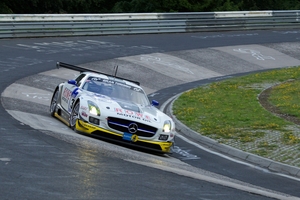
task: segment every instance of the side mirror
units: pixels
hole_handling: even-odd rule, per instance
[[[152,100],[152,105],[155,106],[159,106],[159,102],[155,100]]]
[[[70,84],[76,86],[77,86],[77,84],[75,80],[68,80],[68,84]]]

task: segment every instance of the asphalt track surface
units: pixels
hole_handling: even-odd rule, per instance
[[[162,103],[177,94],[201,84],[213,81],[210,77],[218,77],[218,75],[233,76],[237,73],[245,73],[272,68],[294,65],[300,59],[296,52],[289,49],[299,49],[300,31],[294,30],[286,31],[267,31],[208,33],[147,35],[52,38],[18,39],[0,40],[0,89],[3,93],[1,98],[0,157],[0,199],[164,199],[295,199],[300,198],[299,180],[275,174],[259,168],[232,161],[200,149],[179,138],[176,142],[176,152],[169,156],[161,156],[72,133],[60,124],[47,124],[53,127],[52,130],[35,129],[15,119],[19,117],[38,122],[49,116],[47,106],[41,103],[26,100],[14,98],[16,94],[4,95],[4,90],[13,85],[27,95],[31,95],[22,86],[36,87],[50,92],[61,79],[57,73],[54,79],[47,71],[54,69],[57,61],[93,67],[98,63],[139,64],[135,56],[146,55],[143,59],[152,61],[163,54],[168,56],[163,58],[171,60],[170,56],[187,60],[190,51],[207,57],[202,60],[194,60],[194,65],[201,61],[205,65],[212,59],[220,59],[220,69],[205,71],[208,76],[194,73],[195,80],[182,76],[196,71],[187,71],[187,68],[180,68],[182,77],[173,80],[171,75],[159,76],[151,70],[141,72],[130,69],[130,73],[122,72],[130,78],[137,78],[145,87],[151,98],[155,98]],[[225,68],[224,61],[217,56],[216,51],[226,51],[227,46],[241,51],[245,45],[254,49],[259,45],[272,49],[276,49],[288,57],[280,56],[284,62],[274,61],[273,66],[262,66],[257,63],[250,63],[244,60],[231,60],[236,68]],[[210,58],[205,52],[216,56]],[[73,45],[75,40],[78,45]]]

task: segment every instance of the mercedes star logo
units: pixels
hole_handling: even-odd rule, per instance
[[[131,123],[130,125],[129,123],[128,130],[129,132],[133,134],[137,132],[138,128],[138,125],[135,123]]]

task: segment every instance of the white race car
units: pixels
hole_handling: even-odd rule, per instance
[[[76,131],[93,135],[102,138],[110,139],[116,141],[121,141],[133,145],[163,153],[169,153],[173,144],[175,135],[175,125],[172,119],[167,115],[156,108],[158,102],[153,100],[151,105],[143,89],[140,87],[138,82],[118,77],[116,75],[110,75],[84,68],[64,63],[58,62],[57,67],[63,67],[82,72],[75,80],[70,80],[60,84],[55,88],[50,105],[50,113]]]

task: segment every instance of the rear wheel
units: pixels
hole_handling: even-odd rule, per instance
[[[50,108],[50,112],[51,116],[55,116],[54,115],[57,105],[58,95],[59,93],[57,88],[53,94],[51,101]]]
[[[76,102],[72,109],[70,116],[69,123],[70,127],[74,130],[75,130],[76,124],[79,114],[79,109],[80,105],[79,102]]]

